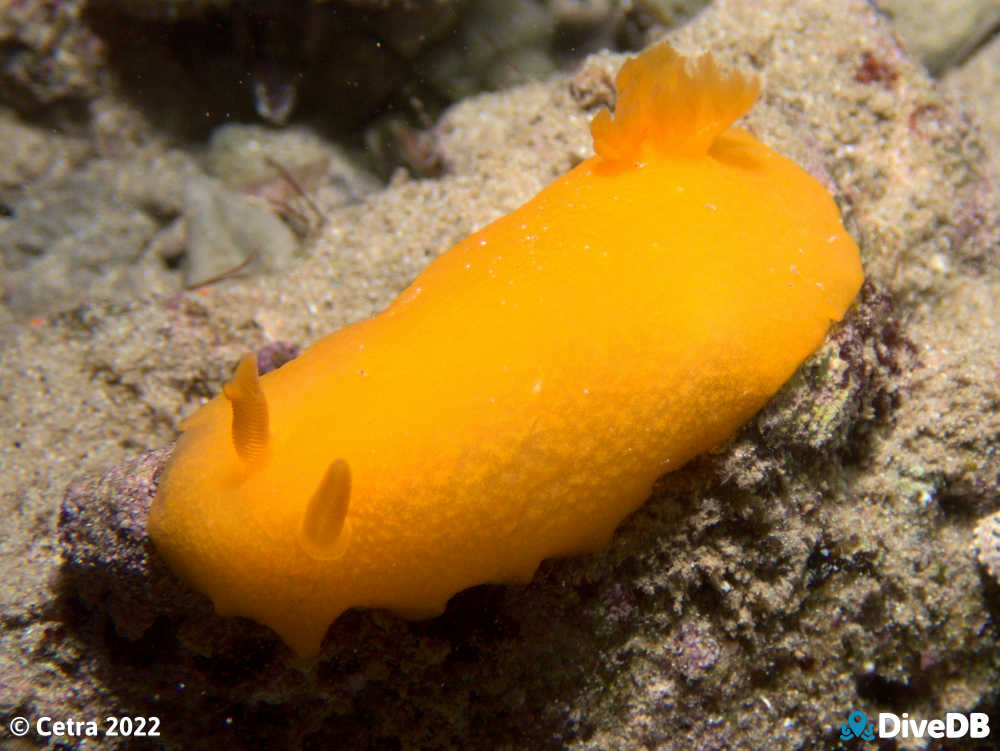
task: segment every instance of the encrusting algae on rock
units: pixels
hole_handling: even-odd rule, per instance
[[[645,501],[656,478],[726,440],[764,405],[844,314],[863,281],[858,248],[844,230],[830,194],[802,169],[732,125],[756,99],[758,83],[741,74],[722,75],[709,54],[687,61],[664,42],[626,63],[617,77],[618,111],[598,114],[591,126],[596,153],[517,210],[473,234],[436,260],[381,314],[333,333],[278,370],[259,378],[254,357],[244,358],[224,392],[191,416],[162,478],[149,518],[149,533],[173,571],[212,599],[219,614],[247,616],[271,627],[301,656],[315,656],[329,624],[350,607],[385,608],[410,619],[437,615],[456,591],[485,582],[527,582],[544,558],[594,551],[605,545],[621,520]]]

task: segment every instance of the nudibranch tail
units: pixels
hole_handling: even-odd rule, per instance
[[[618,97],[613,117],[606,109],[599,112],[591,122],[594,150],[603,160],[633,164],[642,160],[642,151],[648,148],[675,156],[698,156],[706,153],[721,133],[751,108],[759,93],[758,78],[735,72],[723,74],[709,52],[692,60],[682,57],[665,41],[624,63],[615,80]]]
[[[252,466],[260,462],[266,453],[269,434],[269,418],[266,398],[261,388],[256,357],[252,354],[247,354],[242,358],[231,380],[223,386],[223,393],[232,404],[232,434],[233,444],[237,454],[247,465]]]
[[[313,558],[319,560],[330,560],[340,557],[346,550],[349,536],[346,519],[349,508],[351,481],[349,465],[344,459],[338,459],[330,464],[316,492],[309,501],[301,528],[300,543],[303,549]]]

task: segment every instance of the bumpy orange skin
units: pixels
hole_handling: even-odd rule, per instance
[[[725,440],[767,401],[821,342],[831,321],[841,318],[863,281],[858,249],[844,231],[830,195],[804,171],[742,131],[728,130],[715,139],[707,153],[677,156],[641,148],[639,161],[587,160],[517,210],[469,237],[431,264],[382,314],[326,336],[297,359],[260,380],[270,409],[270,440],[265,458],[249,465],[232,448],[230,402],[216,397],[191,418],[163,477],[148,523],[154,542],[176,572],[214,600],[219,613],[245,615],[271,627],[300,655],[315,655],[329,623],[349,607],[385,608],[414,619],[440,613],[452,593],[482,582],[527,582],[542,559],[600,549],[623,518],[643,503],[657,478]],[[334,459],[345,459],[352,475],[345,547],[335,560],[317,560],[304,549],[299,536],[307,505]]]

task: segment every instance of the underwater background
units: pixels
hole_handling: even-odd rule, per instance
[[[0,0],[0,688],[0,748],[579,749],[849,749],[871,745],[840,737],[850,711],[937,718],[948,712],[997,712],[1000,681],[1000,519],[1000,267],[1000,8],[994,0],[800,0],[685,2],[610,0]],[[272,632],[245,619],[223,619],[168,572],[145,535],[145,514],[181,420],[220,389],[245,351],[276,368],[324,334],[382,310],[431,260],[471,232],[515,208],[592,153],[587,123],[602,106],[614,106],[614,74],[627,54],[667,35],[685,55],[711,51],[723,66],[761,74],[762,96],[741,124],[827,185],[862,252],[867,280],[852,311],[766,408],[723,447],[666,476],[602,554],[545,562],[529,586],[480,586],[455,596],[442,617],[411,623],[381,612],[349,611],[331,627],[318,662],[298,663]],[[12,717],[58,719],[159,718],[156,737],[14,736]],[[898,737],[883,748],[1000,748],[1000,742]]]

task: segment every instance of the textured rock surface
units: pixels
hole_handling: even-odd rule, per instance
[[[3,51],[4,64],[0,70],[0,100],[26,110],[55,105],[78,105],[97,95],[100,85],[99,77],[105,63],[103,42],[82,21],[86,3],[82,0],[19,0],[0,4],[0,47]]]
[[[161,568],[140,531],[158,466],[180,418],[219,389],[241,352],[279,341],[310,342],[331,329],[379,310],[432,258],[473,229],[517,206],[588,153],[587,119],[619,57],[596,55],[572,81],[558,80],[473,99],[450,110],[434,131],[449,171],[437,180],[397,179],[359,202],[329,205],[327,223],[299,264],[279,276],[245,279],[143,304],[97,302],[2,331],[0,393],[0,492],[6,535],[0,538],[0,707],[7,716],[157,714],[165,747],[659,749],[828,748],[851,708],[935,717],[946,711],[993,710],[1000,675],[997,590],[969,551],[975,521],[1000,507],[998,395],[998,194],[979,130],[897,46],[884,21],[865,3],[779,2],[765,8],[731,0],[717,2],[674,38],[684,52],[713,49],[724,62],[763,71],[764,93],[746,125],[830,184],[862,249],[869,278],[856,309],[764,411],[726,446],[661,480],[651,501],[625,523],[605,554],[546,563],[527,588],[483,586],[457,595],[442,618],[413,624],[376,612],[349,612],[333,625],[318,663],[296,665],[273,635],[246,620],[215,618],[203,597],[185,591]]]
[[[1000,143],[1000,110],[997,106],[997,92],[1000,88],[1000,33],[991,42],[982,48],[962,66],[948,71],[943,80],[945,90],[968,107],[971,114],[975,117],[987,143],[993,144],[993,148],[988,150],[987,157],[991,160],[993,172],[1000,175],[1000,149],[995,146]]]
[[[935,0],[931,3],[924,0],[877,0],[876,5],[892,20],[893,25],[915,57],[921,61],[933,75],[939,74],[949,68],[962,62],[983,40],[996,32],[1000,23],[1000,4],[995,0]]]
[[[279,271],[290,264],[298,244],[292,231],[264,205],[228,189],[219,181],[208,178],[198,178],[187,183],[185,199],[185,216],[187,224],[187,245],[185,271],[185,287],[195,287],[217,280],[234,271],[249,267],[256,271],[265,270],[271,272]]]

